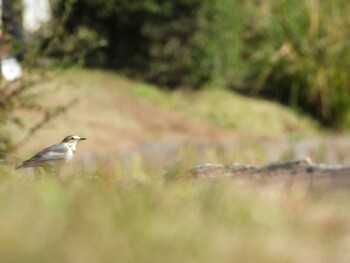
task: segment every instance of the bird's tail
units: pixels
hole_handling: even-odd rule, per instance
[[[24,164],[22,162],[21,164],[15,167],[15,170],[17,170],[25,167],[23,167]]]
[[[15,167],[15,170],[22,169],[22,168],[26,168],[27,167],[26,164],[27,164],[25,160],[24,162],[21,163]]]

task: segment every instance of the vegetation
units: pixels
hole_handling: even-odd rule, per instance
[[[198,88],[214,76],[218,78],[221,72],[216,72],[219,68],[226,73],[225,64],[230,63],[230,56],[226,56],[232,49],[221,49],[220,45],[228,41],[234,45],[233,33],[226,37],[225,29],[237,20],[227,8],[232,9],[231,1],[223,0],[218,2],[210,0],[202,1],[198,0],[162,1],[149,0],[131,4],[127,1],[71,1],[69,6],[63,1],[57,6],[56,13],[58,20],[67,9],[71,10],[64,25],[61,44],[52,50],[66,53],[64,42],[72,35],[77,35],[79,40],[89,35],[90,46],[95,46],[94,51],[85,56],[86,64],[92,66],[108,66],[123,70],[131,74],[141,75],[146,79],[164,86],[174,88],[180,86],[185,87]],[[71,45],[74,53],[85,47],[78,40],[76,45]],[[216,70],[213,69],[214,64],[219,64]]]
[[[340,262],[348,262],[347,251],[350,213],[348,197],[340,195],[324,196],[307,194],[301,190],[287,192],[276,189],[265,190],[239,186],[232,180],[194,180],[157,178],[141,169],[133,176],[120,177],[118,173],[109,179],[104,172],[91,176],[77,174],[69,179],[64,180],[47,176],[30,180],[27,176],[2,170],[0,189],[0,197],[2,236],[0,240],[0,252],[2,260],[9,262],[110,262],[114,261],[129,262],[211,262],[219,260],[223,262],[327,262],[330,258]],[[139,178],[140,173],[147,175],[143,179]]]
[[[2,158],[6,157],[9,153],[17,149],[46,124],[60,114],[68,109],[72,101],[64,105],[58,105],[44,106],[40,101],[40,95],[34,91],[38,84],[42,84],[44,81],[41,75],[40,81],[24,77],[20,82],[14,83],[0,83],[0,157]],[[23,111],[40,116],[35,123],[32,118],[30,122],[26,121],[26,117],[20,114],[18,114]],[[14,129],[14,128],[22,130],[22,136],[18,137],[10,131]]]
[[[154,86],[141,83],[135,84],[129,91],[138,97],[146,99],[163,106],[171,108],[183,113],[187,116],[191,118],[209,122],[215,125],[252,136],[264,136],[276,138],[280,137],[303,136],[314,134],[319,126],[315,121],[299,113],[296,113],[276,103],[268,102],[258,98],[252,99],[223,89],[215,88],[210,88],[197,92],[181,92],[173,93],[162,90]]]
[[[277,1],[264,0],[254,10],[254,16],[260,20],[250,24],[250,34],[247,42],[251,50],[249,58],[252,66],[249,75],[253,82],[253,89],[259,89],[264,93],[283,100],[293,106],[303,108],[310,112],[324,122],[333,125],[348,126],[350,80],[348,65],[350,50],[347,44],[350,36],[349,26],[350,20],[347,15],[350,11],[343,0],[333,1],[329,0],[323,1],[314,0],[310,1],[293,2],[281,0]]]
[[[22,66],[21,72],[21,77],[15,80],[8,81],[0,73],[0,157],[2,161],[11,153],[17,149],[39,130],[57,116],[66,111],[73,102],[73,99],[60,105],[53,103],[44,106],[42,102],[42,96],[45,91],[40,94],[37,91],[38,86],[42,85],[46,82],[51,80],[52,75],[47,71],[39,69],[34,73],[32,69],[39,58],[39,50],[42,57],[45,53],[37,47],[39,41],[34,41],[25,43],[21,29],[21,22],[22,1],[16,0],[14,1],[4,1],[3,6],[3,24],[0,30],[0,62],[8,58],[16,58]],[[17,129],[22,131],[21,136],[12,132]]]
[[[120,144],[124,145],[123,139],[129,141],[136,137],[142,142],[149,141],[159,141],[159,136],[167,138],[168,133],[178,133],[181,138],[195,138],[198,134],[193,127],[206,125],[215,128],[254,137],[281,138],[299,138],[317,133],[319,127],[317,123],[306,117],[278,104],[256,99],[248,98],[228,91],[214,88],[195,92],[172,92],[160,89],[156,86],[133,80],[114,73],[88,69],[76,69],[67,71],[60,71],[49,80],[35,87],[35,92],[41,95],[43,106],[52,106],[52,100],[59,105],[67,104],[67,97],[71,100],[77,99],[73,109],[67,112],[61,117],[54,120],[55,129],[50,125],[41,129],[38,134],[43,141],[41,145],[35,145],[35,140],[31,141],[21,150],[22,155],[27,150],[34,151],[38,148],[54,142],[52,138],[59,138],[64,134],[74,131],[92,139],[88,144],[105,144],[106,140],[117,149],[120,149]],[[20,138],[24,136],[22,129],[11,129],[12,134]],[[26,125],[30,125],[31,121],[39,121],[36,115],[31,115],[31,119],[27,119]],[[226,140],[223,136],[218,136],[218,140]],[[186,123],[189,123],[190,127],[186,128]],[[90,105],[94,105],[93,112]],[[112,135],[107,132],[114,131]]]
[[[206,0],[161,1],[149,0],[131,4],[127,1],[100,1],[96,0],[84,1],[63,1],[56,10],[57,18],[64,18],[63,29],[60,30],[61,45],[56,45],[56,54],[60,47],[64,54],[70,50],[71,57],[76,59],[79,53],[79,60],[91,66],[109,66],[140,77],[164,87],[177,88],[201,88],[212,81],[222,87],[238,90],[250,94],[260,94],[277,99],[298,109],[303,109],[329,126],[348,126],[350,98],[348,64],[350,51],[348,46],[350,22],[348,18],[349,8],[344,0],[320,0],[304,1],[296,3],[284,0],[242,1],[222,0],[218,1]],[[83,47],[88,47],[88,51],[82,53]],[[77,41],[73,42],[72,33]]]
[[[262,187],[244,184],[231,178],[193,178],[188,171],[200,158],[219,163],[239,162],[251,164],[265,162],[267,155],[255,138],[298,136],[314,133],[317,127],[314,122],[279,105],[234,94],[222,88],[234,89],[244,93],[260,93],[286,101],[296,108],[304,107],[328,124],[345,126],[349,107],[347,60],[349,53],[347,43],[349,22],[345,0],[310,0],[296,4],[291,1],[188,0],[172,1],[145,0],[138,3],[111,0],[57,1],[56,18],[60,23],[41,47],[52,56],[62,59],[63,63],[76,62],[92,66],[112,67],[170,88],[183,87],[179,92],[171,92],[111,73],[94,70],[73,70],[60,72],[59,78],[45,79],[39,70],[28,71],[22,80],[9,84],[1,81],[0,96],[0,149],[4,156],[36,132],[35,144],[29,139],[30,148],[21,148],[21,153],[36,151],[63,134],[80,131],[89,139],[85,147],[92,149],[80,162],[77,157],[56,177],[43,172],[34,177],[30,170],[15,171],[12,167],[0,165],[0,219],[1,223],[0,258],[5,262],[235,262],[348,262],[350,218],[348,193],[311,191],[300,186],[288,189],[279,185]],[[122,147],[130,149],[130,142],[160,142],[164,133],[163,122],[167,124],[171,140],[186,140],[190,125],[200,126],[190,138],[199,139],[201,129],[210,126],[207,139],[227,139],[233,130],[238,147],[232,147],[226,152],[219,147],[195,149],[185,143],[172,157],[154,154],[157,164],[150,162],[139,153],[126,153],[118,159],[113,154]],[[65,111],[65,103],[80,102],[50,127],[42,127],[52,118]],[[336,155],[326,153],[325,145],[313,142],[316,150],[334,160]],[[347,160],[347,151],[342,151],[341,140],[331,147]],[[279,151],[271,144],[270,154],[275,158]],[[172,165],[165,165],[166,158],[172,158]],[[25,138],[17,144],[15,138]],[[203,89],[195,92],[187,88]]]

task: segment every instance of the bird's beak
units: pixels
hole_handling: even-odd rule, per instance
[[[80,140],[86,140],[88,138],[82,137],[78,140],[82,141]]]

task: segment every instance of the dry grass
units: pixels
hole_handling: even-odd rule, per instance
[[[127,79],[116,74],[90,70],[75,70],[66,72],[50,73],[56,76],[32,89],[31,92],[36,94],[44,104],[60,105],[77,98],[77,104],[65,113],[42,129],[26,144],[20,149],[20,155],[33,153],[39,148],[56,142],[68,134],[79,134],[89,138],[89,143],[82,144],[81,152],[96,149],[102,152],[114,152],[127,149],[138,144],[148,142],[171,142],[185,140],[222,141],[236,140],[238,135],[258,137],[263,136],[272,138],[290,136],[298,136],[315,133],[316,125],[311,120],[292,112],[277,104],[246,98],[229,92],[216,89],[209,89],[196,94],[170,93],[164,92],[143,83]],[[24,116],[28,126],[39,120],[40,116],[23,112],[18,112],[18,116]],[[25,129],[15,129],[10,127],[10,131],[20,139],[23,135]]]
[[[307,194],[303,191],[284,192],[278,189],[257,189],[237,185],[234,181],[222,179],[217,181],[180,179],[172,180],[154,178],[141,169],[148,179],[126,178],[112,182],[101,174],[90,177],[79,175],[63,180],[48,176],[41,177],[31,180],[22,175],[4,173],[1,179],[0,190],[0,213],[2,233],[0,240],[0,254],[4,262],[162,262],[299,262],[328,262],[332,259],[338,262],[348,262],[349,258],[347,249],[350,245],[350,215],[347,195],[336,194],[324,196]]]
[[[169,169],[149,163],[138,154],[130,155],[126,167],[117,159],[107,170],[102,159],[93,172],[82,172],[77,169],[67,173],[62,177],[43,175],[33,178],[24,173],[0,168],[0,220],[2,231],[0,242],[0,256],[3,262],[215,262],[327,262],[331,259],[337,262],[348,262],[347,249],[350,245],[348,196],[339,194],[327,195],[311,195],[300,189],[288,193],[274,188],[258,189],[240,185],[230,180],[195,180],[187,178],[186,171],[195,164],[199,153],[188,145],[180,148],[176,156],[177,164]],[[249,124],[240,124],[238,117],[247,112],[246,119],[252,114],[261,117],[283,112],[279,106],[262,103],[261,108],[254,102],[219,91],[205,91],[196,98],[178,94],[173,95],[149,89],[151,93],[145,94],[138,82],[133,82],[110,73],[80,71],[66,72],[53,82],[38,88],[38,92],[43,91],[47,103],[59,103],[76,96],[80,99],[80,103],[40,132],[22,149],[20,153],[31,152],[54,142],[63,135],[76,133],[90,138],[79,146],[79,154],[95,149],[105,154],[143,142],[159,142],[186,139],[228,140],[237,136],[236,127],[230,123],[236,119],[244,133],[248,133]],[[231,155],[208,149],[203,153],[208,160],[222,162],[233,160]],[[242,150],[240,158],[249,158],[253,154],[258,161],[264,159],[254,142],[250,142],[250,151]],[[251,129],[256,129],[256,135],[261,135],[271,127],[274,118],[266,118]],[[297,126],[301,123],[297,115],[290,114],[285,119]],[[314,125],[304,118],[305,127],[299,132],[314,131]],[[227,123],[215,120],[227,108]],[[286,131],[286,126],[280,125],[279,132]],[[213,105],[214,100],[223,102]],[[229,107],[236,104],[240,107]]]

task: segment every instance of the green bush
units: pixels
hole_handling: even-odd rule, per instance
[[[350,20],[349,15],[350,9],[345,0],[331,0],[293,1],[281,0],[275,1],[265,0],[249,9],[253,12],[255,19],[250,20],[250,37],[246,42],[251,65],[248,70],[246,77],[250,86],[293,105],[307,110],[324,122],[333,125],[343,125],[346,119],[350,104],[350,79],[349,68],[350,50],[348,43],[350,32]]]
[[[309,112],[326,124],[335,126],[350,125],[349,109],[350,95],[349,91],[350,77],[348,68],[350,52],[347,44],[350,33],[350,8],[345,0],[311,0],[307,1],[267,0],[258,1],[220,0],[194,0],[164,1],[148,0],[136,2],[116,0],[74,0],[60,1],[55,13],[57,18],[64,21],[64,26],[60,30],[60,40],[54,49],[60,49],[70,59],[84,61],[86,65],[111,67],[169,88],[187,87],[192,88],[200,88],[213,81],[218,86],[257,92],[277,99],[292,106]],[[89,51],[81,53],[85,46]]]
[[[235,74],[231,67],[239,54],[238,49],[231,49],[240,40],[234,37],[240,25],[238,10],[234,5],[235,1],[223,0],[219,1],[205,0],[158,1],[152,0],[136,2],[110,0],[106,1],[92,0],[86,1],[78,0],[72,2],[71,8],[72,12],[68,15],[64,30],[67,39],[69,34],[76,34],[82,27],[96,32],[95,43],[103,43],[103,45],[97,45],[93,52],[89,52],[85,58],[86,64],[92,66],[107,66],[123,70],[128,73],[139,76],[163,86],[172,88],[181,86],[194,88],[198,87],[212,79],[220,79],[224,76]],[[62,2],[55,10],[56,16],[60,18],[67,8],[66,2]]]

